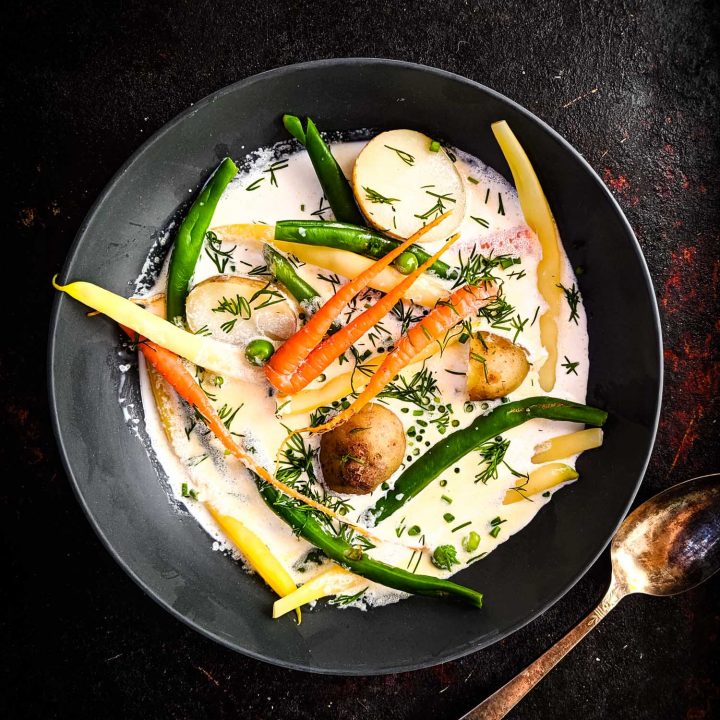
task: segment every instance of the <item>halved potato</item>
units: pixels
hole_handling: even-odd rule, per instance
[[[297,330],[297,316],[287,299],[273,283],[251,278],[220,275],[211,277],[197,284],[188,295],[186,303],[186,314],[188,326],[192,332],[205,334],[229,343],[243,345],[258,336],[265,336],[273,340],[285,340]]]
[[[470,400],[486,400],[504,397],[521,385],[528,373],[529,367],[526,351],[520,346],[503,337],[482,330],[471,338],[467,384]]]
[[[372,139],[359,154],[354,165],[352,182],[355,199],[370,225],[394,237],[404,239],[409,237],[438,216],[448,211],[452,214],[424,236],[420,242],[429,242],[449,237],[462,221],[465,215],[466,201],[463,181],[454,164],[442,147],[427,136],[417,131],[403,129],[384,132]]]

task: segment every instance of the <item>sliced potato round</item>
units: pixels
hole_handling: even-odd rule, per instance
[[[447,238],[459,226],[465,215],[466,201],[463,180],[445,150],[427,136],[417,131],[403,129],[383,132],[371,140],[357,157],[353,171],[353,189],[357,203],[370,224],[391,236],[402,239],[408,238],[426,224],[445,212],[451,212],[450,216],[424,236],[421,243]]]
[[[257,279],[242,277],[222,275],[209,278],[197,284],[188,295],[186,303],[186,314],[188,326],[192,332],[201,333],[232,344],[245,345],[253,338],[264,336],[274,340],[285,340],[297,330],[297,315],[287,299],[275,285]]]
[[[501,336],[482,331],[471,338],[467,385],[470,400],[484,400],[495,399],[506,396],[521,385],[528,373],[529,367],[526,351],[520,346]]]

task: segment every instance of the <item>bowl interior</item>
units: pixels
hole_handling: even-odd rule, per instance
[[[610,411],[604,447],[580,459],[581,481],[562,491],[526,528],[485,559],[462,572],[456,579],[485,592],[486,604],[481,611],[419,597],[368,612],[324,608],[306,614],[300,627],[288,618],[273,622],[268,615],[272,596],[263,585],[216,551],[194,519],[173,509],[137,432],[129,430],[118,402],[118,330],[106,320],[87,321],[84,307],[64,297],[57,299],[51,328],[49,354],[50,392],[57,438],[75,491],[97,533],[124,569],[158,602],[197,630],[243,653],[283,665],[321,672],[365,674],[408,670],[449,660],[497,641],[545,610],[573,585],[603,549],[637,491],[654,440],[661,387],[661,341],[653,290],[639,247],[622,213],[597,176],[570,146],[534,116],[502,96],[466,79],[421,66],[378,60],[334,60],[283,68],[245,80],[201,101],[158,132],[128,162],[102,194],[80,231],[62,277],[66,280],[85,279],[127,296],[157,233],[161,232],[203,177],[227,154],[239,159],[253,149],[288,137],[279,120],[285,111],[312,116],[320,127],[329,130],[412,127],[470,152],[510,178],[509,171],[489,128],[492,121],[506,118],[527,150],[549,199],[572,264],[585,269],[578,281],[588,313],[591,364],[588,401]],[[129,372],[121,392],[132,402],[138,402],[137,373]]]

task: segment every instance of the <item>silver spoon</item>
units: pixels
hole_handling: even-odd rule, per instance
[[[628,594],[641,593],[657,596],[669,596],[688,590],[703,582],[720,569],[720,473],[695,478],[671,487],[650,499],[634,510],[623,522],[615,535],[611,545],[612,574],[609,589],[597,608],[564,637],[513,679],[461,718],[461,720],[500,720],[576,645]]]

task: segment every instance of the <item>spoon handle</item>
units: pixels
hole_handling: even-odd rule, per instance
[[[464,715],[460,720],[501,720],[532,688],[610,612],[624,595],[617,587],[613,579],[606,594],[598,606],[572,630],[536,660],[488,698]]]

